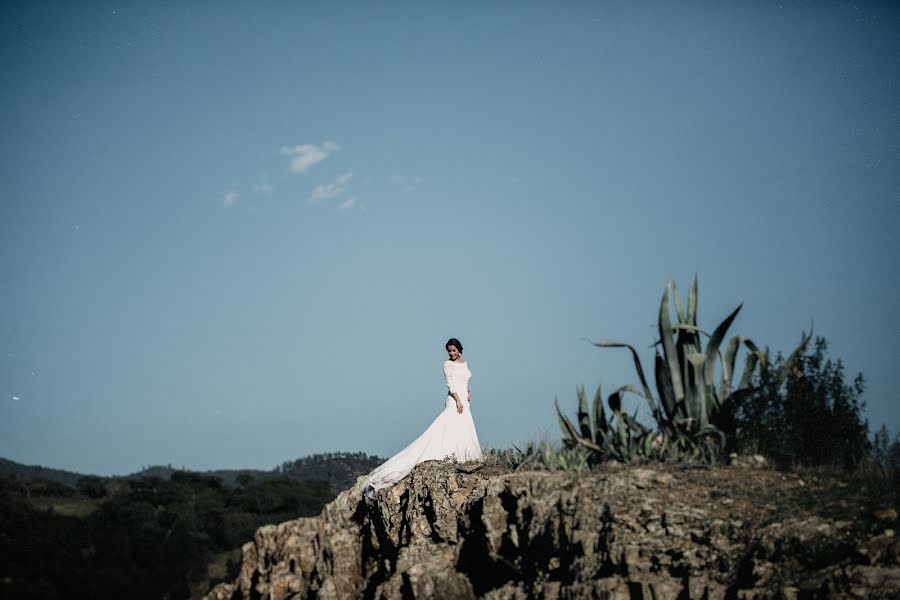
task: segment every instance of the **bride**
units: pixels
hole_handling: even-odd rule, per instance
[[[482,453],[470,409],[471,395],[468,389],[468,381],[471,375],[467,362],[461,356],[463,347],[458,339],[452,338],[444,345],[450,359],[442,364],[448,392],[445,408],[422,434],[406,447],[368,474],[364,487],[366,497],[373,498],[379,489],[393,485],[407,475],[414,466],[422,462],[453,457],[459,462],[482,459]]]

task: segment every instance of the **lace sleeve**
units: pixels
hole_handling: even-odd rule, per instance
[[[452,368],[450,360],[443,362],[443,371],[448,391],[448,393],[452,393]]]

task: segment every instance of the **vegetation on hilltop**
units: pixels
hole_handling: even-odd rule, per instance
[[[829,358],[826,338],[819,336],[809,350],[810,334],[804,334],[798,346],[786,357],[779,352],[774,361],[751,340],[738,334],[725,341],[726,332],[741,309],[740,305],[709,334],[697,323],[698,288],[696,276],[690,288],[686,310],[682,305],[674,282],[666,285],[659,310],[654,375],[656,395],[651,390],[636,348],[621,342],[593,342],[597,347],[626,348],[631,352],[640,386],[625,384],[607,397],[608,416],[599,387],[589,408],[584,387],[577,388],[578,408],[574,422],[556,405],[563,436],[563,448],[559,450],[546,443],[541,448],[531,445],[512,459],[519,466],[585,470],[610,460],[622,462],[669,461],[715,463],[731,452],[760,452],[782,466],[830,466],[852,469],[865,463],[895,474],[900,473],[900,433],[891,441],[885,426],[871,440],[862,397],[866,385],[861,373],[847,383],[842,362]],[[655,428],[640,422],[625,406],[626,393],[648,404]],[[743,370],[738,378],[738,354],[742,347],[746,349]],[[674,302],[676,319],[672,319],[670,299]]]
[[[80,476],[74,486],[23,474],[0,475],[0,597],[23,598],[186,598],[209,588],[215,581],[233,577],[240,561],[240,548],[261,525],[317,514],[336,494],[335,487],[346,488],[381,459],[359,453],[334,453],[301,459],[258,476],[233,470],[233,485],[227,485],[220,476],[167,469],[166,476],[114,477]]]

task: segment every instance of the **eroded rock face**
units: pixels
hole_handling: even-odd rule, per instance
[[[236,582],[217,586],[205,597],[211,600],[311,598],[488,598],[493,599],[558,598],[780,598],[827,597],[900,598],[900,543],[886,523],[876,532],[851,515],[838,521],[809,509],[810,485],[768,469],[729,467],[701,470],[624,468],[582,475],[563,473],[504,473],[486,468],[472,472],[452,464],[433,462],[418,466],[404,481],[380,492],[376,502],[366,501],[358,484],[340,494],[318,517],[300,519],[258,529],[254,541],[244,544],[242,570]]]

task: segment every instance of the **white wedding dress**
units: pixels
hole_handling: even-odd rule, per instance
[[[444,409],[421,435],[406,447],[368,474],[364,487],[366,497],[373,498],[379,489],[391,486],[402,479],[419,463],[431,460],[441,460],[448,457],[454,457],[459,462],[482,459],[482,452],[471,413],[468,398],[468,382],[471,376],[468,364],[447,360],[442,364],[448,392]],[[463,405],[463,412],[458,414],[456,403],[450,392],[456,392]]]

